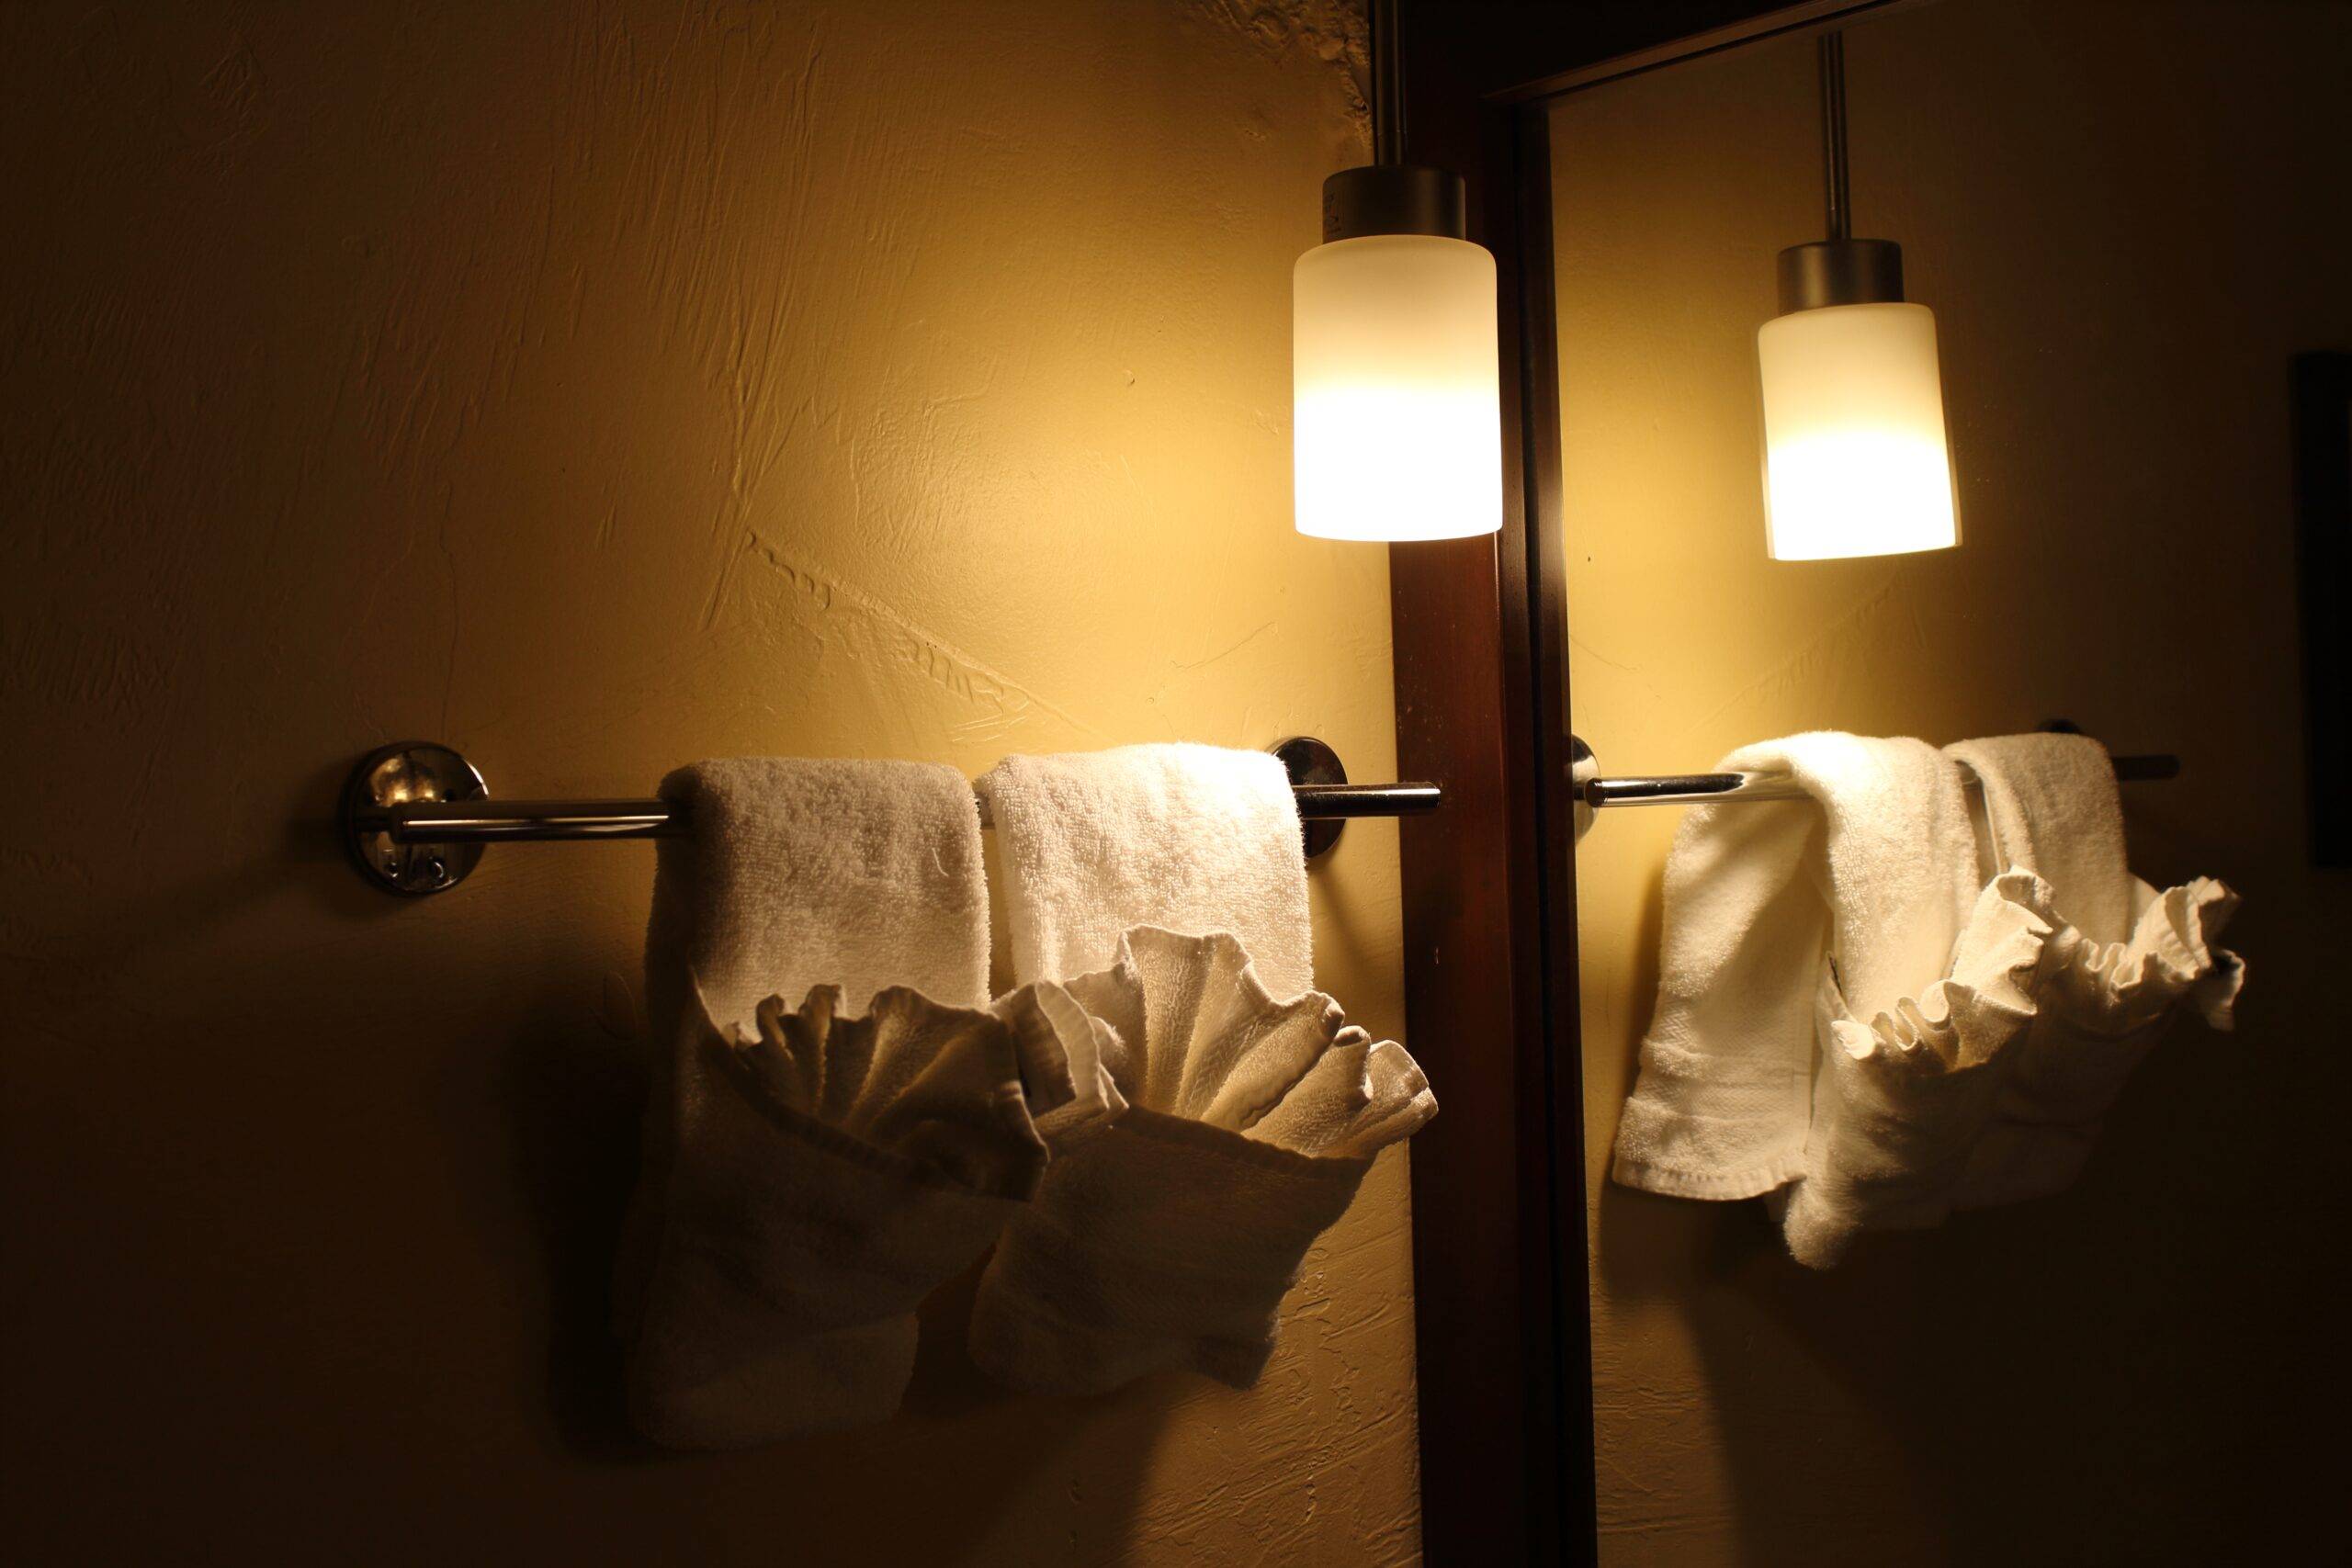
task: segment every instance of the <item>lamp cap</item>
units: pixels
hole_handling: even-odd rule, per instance
[[[1466,197],[1464,178],[1446,170],[1409,164],[1375,164],[1344,170],[1328,176],[1323,186],[1323,238],[1325,243],[1378,234],[1418,234],[1460,239],[1466,238]]]
[[[1783,249],[1778,254],[1779,310],[1782,313],[1838,305],[1903,301],[1904,297],[1901,248],[1895,242],[1873,239],[1843,239],[1810,243]]]

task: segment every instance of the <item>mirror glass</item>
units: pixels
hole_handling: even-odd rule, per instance
[[[1845,35],[1853,233],[1902,244],[1908,298],[1934,310],[1962,530],[1957,549],[1859,559],[1771,560],[1763,503],[1757,330],[1776,313],[1775,253],[1823,236],[1823,163],[1815,39],[1783,37],[1573,91],[1551,106],[1570,715],[1606,775],[1697,771],[1747,741],[1822,728],[1948,741],[2071,719],[2117,750],[2180,753],[2179,781],[2126,786],[2134,869],[2157,884],[2210,872],[2245,890],[2253,967],[2288,972],[2346,916],[2343,885],[2310,869],[2305,826],[2291,391],[2297,355],[2352,347],[2352,12],[2342,4],[1939,0],[1858,19]],[[2206,1492],[2228,1467],[2229,1431],[2271,1426],[2256,1390],[2293,1375],[2268,1321],[2312,1325],[2318,1282],[2295,1283],[2309,1219],[2260,1195],[2280,1127],[2318,1147],[2341,1141],[2288,1090],[2208,1062],[2330,1032],[2316,987],[2282,987],[2233,1040],[2185,1029],[2143,1068],[2077,1192],[1890,1241],[1826,1278],[1792,1268],[1757,1207],[1662,1200],[1606,1183],[1607,1159],[1657,987],[1660,872],[1680,810],[1608,810],[1576,852],[1602,1540],[1639,1541],[1662,1561],[1804,1561],[1819,1541],[1890,1560],[2001,1561],[2025,1531],[2036,1561],[2172,1561],[2229,1508]],[[2118,1349],[2118,1313],[2165,1368]],[[2248,1267],[2218,1266],[2207,1251],[2211,1224]]]

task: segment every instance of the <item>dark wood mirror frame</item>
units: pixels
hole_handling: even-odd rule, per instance
[[[1411,1156],[1424,1554],[1430,1563],[1592,1562],[1597,1553],[1572,812],[1567,777],[1565,569],[1554,281],[1550,101],[1563,94],[1728,49],[1822,28],[1922,0],[1819,0],[1794,6],[1722,0],[1454,0],[1403,9],[1407,160],[1459,171],[1468,181],[1469,236],[1493,252],[1498,269],[1505,515],[1497,536],[1391,546],[1392,621],[1399,776],[1442,780],[1449,807],[1401,838],[1408,1034],[1442,1091],[1444,1113],[1414,1141]]]

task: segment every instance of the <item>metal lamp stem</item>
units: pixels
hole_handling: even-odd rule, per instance
[[[1821,36],[1818,48],[1822,108],[1826,239],[1839,243],[1850,238],[1850,192],[1848,152],[1843,31],[1829,31]]]
[[[1398,165],[1405,162],[1405,139],[1402,51],[1399,31],[1399,0],[1372,0],[1369,7],[1370,108],[1373,159],[1375,165]]]

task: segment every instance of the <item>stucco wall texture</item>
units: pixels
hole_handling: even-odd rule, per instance
[[[639,951],[652,865],[647,846],[511,847],[449,897],[401,904],[364,888],[340,862],[329,818],[343,770],[371,744],[418,736],[459,745],[506,795],[633,794],[695,757],[762,752],[934,758],[978,773],[1004,753],[1177,738],[1245,746],[1317,732],[1368,780],[1393,767],[1385,551],[1298,538],[1289,527],[1288,273],[1317,235],[1318,180],[1361,157],[1360,23],[1340,5],[978,3],[266,6],[9,6],[0,16],[0,163],[6,204],[0,694],[11,758],[0,775],[0,974],[6,984],[5,1544],[12,1561],[1393,1563],[1418,1557],[1408,1202],[1402,1151],[1385,1157],[1289,1302],[1280,1354],[1253,1393],[1164,1377],[1093,1403],[1004,1397],[967,1369],[956,1292],[938,1304],[906,1414],[884,1428],[730,1456],[650,1458],[619,1427],[605,1320],[612,1244],[636,1157]],[[1314,876],[1319,978],[1376,1032],[1401,1027],[1394,824],[1364,822]]]
[[[2352,1085],[2332,994],[2352,886],[2305,863],[2287,362],[2300,350],[2352,347],[2345,190],[2352,186],[2352,11],[2339,5],[1950,0],[1853,27],[1847,50],[1856,231],[1903,242],[1911,296],[1936,309],[1963,521],[1958,551],[1822,564],[1768,561],[1758,483],[1754,328],[1773,312],[1773,251],[1820,233],[1815,51],[1801,40],[1684,65],[1562,100],[1554,121],[1574,723],[1610,772],[1703,768],[1737,742],[1821,726],[1948,740],[2070,717],[2120,750],[2178,752],[2177,782],[2125,786],[2135,866],[2159,885],[2211,873],[2245,895],[2233,938],[2252,975],[2235,1035],[2184,1023],[2131,1082],[2082,1182],[2064,1196],[1865,1241],[1831,1274],[1793,1266],[1758,1206],[1686,1203],[1606,1185],[1605,1163],[1655,991],[1659,874],[1678,812],[1609,812],[1577,851],[1602,1562],[1610,1567],[1810,1563],[2116,1564],[2334,1561],[2346,1371],[2336,1259],[2350,1160],[2340,1121]]]

